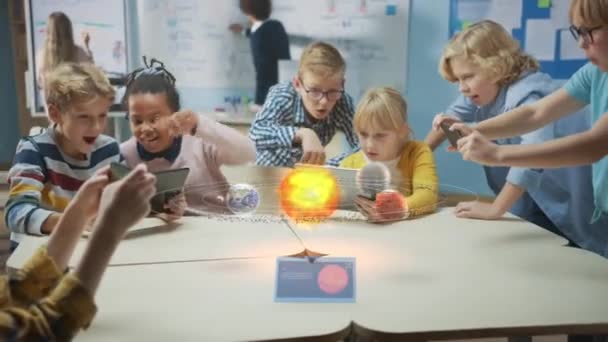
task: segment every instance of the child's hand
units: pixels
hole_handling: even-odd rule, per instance
[[[473,131],[468,135],[458,140],[458,149],[464,160],[468,160],[490,166],[501,166],[500,160],[501,159],[499,146],[490,141],[477,131]]]
[[[109,173],[110,167],[106,166],[97,171],[85,182],[81,186],[73,199],[69,208],[65,210],[74,210],[79,213],[83,214],[85,220],[92,220],[97,213],[100,203],[100,199],[104,188],[109,182]],[[70,209],[71,207],[75,209]]]
[[[150,200],[156,191],[155,186],[156,179],[154,175],[148,172],[145,164],[140,164],[133,169],[129,174],[122,179],[108,185],[103,192],[98,217],[97,229],[109,230],[117,238],[121,238],[129,227],[136,223],[150,211]]]
[[[301,135],[301,141],[303,153],[300,163],[310,164],[323,165],[325,162],[325,150],[319,139],[317,135],[313,130],[306,128],[300,129]]]
[[[179,194],[172,197],[164,207],[166,211],[166,217],[165,217],[167,221],[173,221],[178,219],[183,216],[187,206],[186,198],[183,192],[180,192]]]
[[[476,201],[472,201],[468,202],[464,202],[458,203],[454,210],[454,214],[458,217],[467,218],[489,220],[493,220],[498,219],[502,217],[504,213],[497,210],[491,203],[487,203]]]
[[[441,124],[445,122],[449,123],[451,125],[455,123],[460,123],[461,121],[460,119],[454,116],[443,114],[445,113],[440,113],[435,116],[433,120],[432,127],[434,130],[443,132],[441,129]],[[448,144],[447,150],[452,152],[456,151],[456,147],[455,149],[451,144]]]
[[[370,222],[375,223],[394,221],[403,219],[407,217],[407,207],[404,201],[395,202],[392,194],[382,197],[382,193],[378,193],[375,201],[359,196],[355,199],[355,203],[359,210]],[[398,195],[402,197],[399,193]]]
[[[190,134],[193,135],[198,127],[198,114],[190,110],[185,110],[174,113],[170,118],[169,125],[169,129],[172,136],[178,136]]]
[[[244,29],[243,25],[242,25],[238,23],[234,23],[229,25],[229,30],[233,32],[233,33],[240,34]]]
[[[447,122],[452,124],[458,122],[462,122],[459,118],[451,115],[447,115],[443,113],[438,113],[440,114],[436,114],[433,120],[432,125],[432,129],[440,131],[441,129],[441,127],[440,127],[443,122]]]
[[[401,193],[394,191],[384,191],[376,194],[376,209],[381,218],[386,221],[390,221],[399,220],[408,217],[408,209],[407,202],[405,198]]]

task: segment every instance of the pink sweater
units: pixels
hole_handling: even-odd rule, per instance
[[[251,140],[240,132],[202,116],[200,116],[195,136],[187,135],[183,136],[180,150],[174,160],[167,159],[162,157],[149,160],[144,160],[138,151],[136,138],[133,137],[121,144],[120,148],[127,165],[132,168],[144,161],[150,171],[155,172],[169,169],[184,168],[190,169],[185,186],[185,193],[188,207],[200,210],[215,211],[225,211],[224,199],[228,186],[227,182],[220,170],[220,165],[237,165],[255,161],[255,148]]]

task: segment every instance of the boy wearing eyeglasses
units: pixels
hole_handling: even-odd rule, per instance
[[[256,147],[256,164],[266,166],[292,166],[297,162],[320,165],[326,162],[325,147],[332,139],[338,129],[343,132],[352,151],[359,145],[352,124],[354,110],[353,99],[344,91],[345,75],[345,62],[337,49],[331,45],[323,42],[314,42],[306,47],[301,55],[298,73],[291,82],[280,83],[272,87],[262,108],[253,123],[249,135]],[[328,161],[327,164],[336,166],[350,151]]]

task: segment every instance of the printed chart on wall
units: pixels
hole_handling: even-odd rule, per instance
[[[586,63],[585,55],[571,35],[568,29],[570,25],[568,16],[569,0],[450,0],[450,37],[464,28],[479,20],[488,19],[496,21],[505,27],[521,43],[524,50],[538,59],[541,64],[541,70],[549,74],[556,79],[567,79],[577,70]]]
[[[236,35],[228,30],[228,24],[235,22],[246,22],[246,18],[241,14],[237,3],[232,1],[194,0],[139,0],[137,4],[140,36],[140,48],[142,55],[153,56],[163,61],[175,75],[179,86],[199,88],[253,88],[255,80],[249,42],[242,36]]]
[[[300,38],[304,42],[315,40],[323,40],[334,44],[347,59],[347,84],[356,89],[352,94],[356,99],[367,87],[383,85],[395,87],[401,92],[405,91],[407,49],[409,10],[409,0],[274,0],[273,5],[273,16],[284,24],[290,36]],[[299,39],[292,39],[292,57],[297,60],[301,50],[293,46]]]

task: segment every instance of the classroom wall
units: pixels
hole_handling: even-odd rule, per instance
[[[13,53],[12,49],[2,48],[0,51],[0,118],[1,122],[0,127],[0,165],[11,163],[19,136],[18,106],[13,64]],[[0,1],[0,41],[2,46],[11,46],[12,42],[8,10],[8,1]]]
[[[449,23],[449,0],[411,0],[408,55],[408,72],[406,89],[406,97],[409,107],[409,120],[417,139],[423,140],[430,127],[435,114],[444,110],[456,97],[458,93],[456,85],[447,82],[440,77],[437,66],[444,44],[448,41]],[[493,195],[486,183],[482,168],[474,163],[462,161],[460,154],[445,152],[446,142],[435,153],[441,185],[441,190],[447,192],[472,192],[482,195]]]
[[[406,96],[410,110],[410,122],[415,133],[416,139],[424,139],[433,119],[435,113],[440,112],[445,109],[458,94],[457,87],[441,79],[437,71],[437,63],[444,44],[448,39],[449,25],[449,0],[411,0],[409,27],[407,87]],[[474,193],[487,196],[492,194],[485,182],[485,177],[481,167],[473,163],[463,161],[458,153],[447,153],[442,145],[435,154],[443,192]],[[188,88],[184,88],[179,90],[182,96],[182,103],[185,107],[190,106],[213,108],[217,104],[213,102],[217,94],[200,94]],[[139,55],[139,48],[137,44],[137,35],[131,34],[133,44],[130,49],[134,54]],[[135,6],[130,7],[129,21],[133,23],[137,22]],[[125,124],[123,128],[124,137],[130,134]],[[137,67],[141,65],[140,60],[132,59]]]
[[[449,0],[411,0],[408,55],[407,98],[410,110],[410,122],[417,138],[423,140],[431,124],[434,114],[443,110],[457,95],[457,87],[441,79],[437,72],[437,62],[444,44],[448,38]],[[491,195],[490,191],[486,184],[481,167],[472,163],[462,161],[459,154],[445,152],[445,147],[441,147],[435,154],[443,191],[456,192],[465,192],[470,191],[483,195]],[[142,66],[138,43],[137,15],[135,1],[127,1],[130,69]],[[0,125],[0,132],[3,142],[10,141],[0,145],[0,162],[11,159],[16,141],[17,123],[16,115],[5,115],[10,119],[7,125]],[[9,77],[0,78],[2,89],[0,99],[4,109],[2,113],[16,113],[16,104],[13,75],[9,73]],[[215,97],[192,93],[188,88],[181,91],[184,105],[201,102]],[[4,36],[9,34],[6,3],[0,4],[0,41],[4,41]],[[5,49],[0,52],[3,63],[0,63],[0,74],[4,75],[5,70],[12,71],[12,54]],[[123,136],[128,136],[129,131],[126,122],[122,126]],[[205,106],[213,109],[214,103],[209,103]]]

